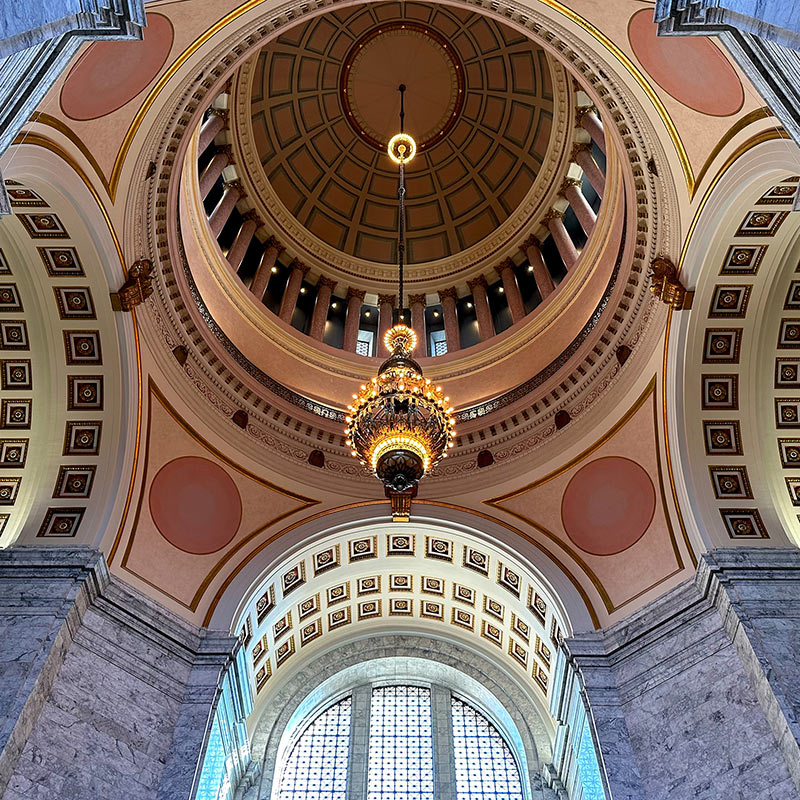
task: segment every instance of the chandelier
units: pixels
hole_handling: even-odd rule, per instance
[[[348,408],[346,435],[352,455],[375,474],[385,487],[385,494],[391,500],[393,521],[409,521],[411,499],[416,495],[418,482],[447,454],[447,449],[453,447],[454,425],[453,409],[442,389],[423,376],[422,369],[412,356],[417,343],[417,334],[404,322],[403,283],[405,243],[404,170],[416,153],[415,141],[403,131],[405,85],[400,85],[400,131],[388,144],[388,156],[399,166],[398,295],[398,321],[385,335],[384,343],[390,355],[369,383],[361,386]]]

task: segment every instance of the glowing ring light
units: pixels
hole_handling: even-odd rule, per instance
[[[405,133],[398,133],[389,142],[387,148],[388,155],[395,164],[406,164],[414,158],[417,147],[416,143],[412,137]]]

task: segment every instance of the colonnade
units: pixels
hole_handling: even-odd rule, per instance
[[[528,314],[518,278],[519,271],[527,269],[543,303],[556,289],[553,271],[557,266],[556,279],[564,270],[543,249],[543,240],[550,238],[567,273],[573,269],[581,254],[574,238],[580,233],[565,224],[565,215],[570,208],[587,239],[596,224],[596,212],[583,190],[584,181],[575,175],[582,174],[600,199],[605,191],[605,172],[593,155],[594,145],[604,155],[606,146],[603,124],[593,106],[579,106],[576,113],[576,124],[591,141],[575,143],[570,157],[571,163],[554,203],[542,217],[536,235],[530,234],[519,245],[520,259],[507,258],[493,268],[493,275],[475,275],[462,286],[450,286],[438,290],[447,352],[461,349],[461,322],[459,318],[459,298],[472,295],[465,307],[474,314],[479,341],[485,341],[496,335],[495,318],[490,305],[490,286],[503,297],[513,325]],[[237,206],[247,199],[241,185],[226,169],[234,165],[231,147],[222,142],[227,126],[227,110],[210,108],[199,134],[200,153],[214,148],[199,175],[200,195],[205,202],[216,185],[223,189],[208,216],[211,233],[218,238],[231,220]],[[257,301],[264,302],[271,279],[279,273],[282,286],[272,286],[271,296],[280,298],[277,316],[290,325],[310,269],[296,257],[286,266],[278,262],[284,248],[273,235],[263,240],[263,249],[254,274],[250,258],[249,275],[241,275]],[[254,210],[237,214],[240,223],[226,254],[231,269],[238,273],[254,242],[262,243],[258,233],[264,225]],[[356,287],[339,287],[345,309],[342,349],[355,353],[366,292]],[[337,282],[321,275],[314,286],[316,294],[307,334],[318,341],[323,340]],[[427,352],[426,295],[410,293],[404,299],[420,343],[420,356]],[[383,333],[391,326],[397,296],[380,293],[377,304],[378,355],[382,354]]]

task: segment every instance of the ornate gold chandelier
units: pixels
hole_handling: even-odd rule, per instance
[[[395,521],[409,521],[411,499],[416,495],[418,481],[447,455],[447,449],[453,447],[454,425],[453,409],[440,387],[423,377],[422,369],[412,356],[417,343],[416,333],[403,320],[403,289],[405,213],[404,204],[405,191],[404,170],[416,153],[416,145],[413,139],[403,131],[405,86],[401,85],[400,133],[392,138],[388,146],[389,157],[399,165],[398,306],[398,321],[385,335],[384,344],[391,354],[368,384],[362,385],[348,409],[346,435],[352,453],[381,480],[392,503],[392,516]]]

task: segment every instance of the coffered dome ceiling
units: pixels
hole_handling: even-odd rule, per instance
[[[386,142],[398,130],[399,84],[406,84],[406,129],[418,140],[419,154],[408,170],[408,261],[420,263],[446,258],[481,242],[512,214],[529,193],[548,158],[555,111],[552,67],[544,51],[506,25],[470,11],[442,6],[387,3],[336,10],[292,28],[259,52],[247,69],[248,80],[238,82],[236,101],[240,123],[236,132],[244,153],[253,155],[250,171],[263,169],[263,176],[251,176],[257,185],[266,178],[272,193],[302,227],[336,250],[371,262],[390,263],[396,260],[397,170],[385,153]]]

